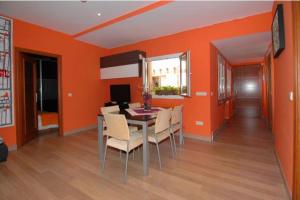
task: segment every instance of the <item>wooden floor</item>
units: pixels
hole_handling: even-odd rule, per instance
[[[135,160],[131,158],[129,162],[127,183],[124,183],[123,171],[124,163],[120,160],[119,152],[112,150],[108,150],[106,170],[102,171],[98,159],[96,130],[84,132],[80,134],[63,138],[52,135],[45,135],[29,143],[17,151],[10,153],[8,162],[0,165],[0,200],[7,200],[37,200],[56,199],[65,200],[82,199],[86,200],[93,199],[97,200],[102,199],[171,199],[175,200],[180,199],[214,200],[225,199],[251,200],[258,199],[268,200],[277,199],[283,200],[288,199],[286,191],[276,158],[274,154],[272,136],[259,118],[250,118],[246,119],[232,119],[218,134],[214,143],[208,143],[186,139],[185,145],[178,149],[177,159],[171,159],[168,140],[161,145],[163,168],[159,170],[155,148],[151,148],[151,161],[150,176],[143,177],[141,153],[135,153]]]

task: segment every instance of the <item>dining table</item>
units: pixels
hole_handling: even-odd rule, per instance
[[[121,110],[117,112],[113,112],[113,114],[124,114],[127,121],[129,125],[138,125],[142,127],[143,141],[143,172],[146,177],[149,173],[149,153],[148,132],[148,127],[149,125],[153,125],[155,122],[156,117],[156,113],[150,114],[149,113],[134,115],[130,114],[127,110]],[[103,128],[104,117],[102,113],[99,113],[97,117],[98,119],[98,138],[99,154],[99,158],[102,164],[104,161],[104,147],[105,149],[103,138],[103,134],[104,126]],[[182,120],[180,120],[180,125],[179,136],[180,144],[184,143],[183,142],[182,124]]]

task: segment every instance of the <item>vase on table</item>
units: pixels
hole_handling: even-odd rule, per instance
[[[151,102],[152,96],[150,92],[144,92],[143,95],[144,106],[144,110],[151,110]]]

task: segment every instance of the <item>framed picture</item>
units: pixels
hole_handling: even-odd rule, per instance
[[[282,4],[278,4],[276,10],[273,20],[272,25],[272,38],[273,52],[274,58],[277,58],[284,49],[285,47],[285,42],[284,27],[283,10],[283,6]]]

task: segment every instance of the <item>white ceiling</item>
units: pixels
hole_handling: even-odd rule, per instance
[[[272,7],[272,2],[240,2],[238,1],[226,2],[191,1],[187,2],[179,1],[181,2],[173,2],[146,13],[128,19],[96,31],[83,35],[78,38],[83,41],[108,48],[111,48],[133,43],[144,40],[171,34],[194,28],[203,27],[218,23],[261,13],[271,11]]]
[[[175,1],[155,9],[94,31],[80,36],[76,39],[107,48],[112,48],[141,41],[191,29],[210,25],[226,21],[271,11],[273,3],[272,1],[197,1]],[[153,3],[149,1],[100,1],[102,2],[87,1],[87,3],[75,2],[38,2],[0,2],[0,13],[12,17],[17,18],[52,29],[69,34],[75,34],[114,18]],[[101,18],[97,16],[97,12],[102,12]]]
[[[231,64],[238,64],[246,62],[261,62],[271,42],[271,33],[269,32],[262,32],[264,33],[259,33],[255,34],[247,35],[241,37],[237,37],[221,40],[213,41],[213,43],[228,60]]]
[[[152,3],[154,3],[149,1],[88,1],[84,3],[77,1],[18,1],[12,2],[4,1],[0,1],[0,13],[12,17],[26,21],[45,27],[69,34],[75,34],[86,29],[122,15]],[[96,16],[98,12],[102,13],[100,17]]]

